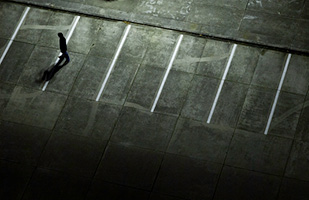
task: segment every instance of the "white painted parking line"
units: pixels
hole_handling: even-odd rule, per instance
[[[74,18],[70,29],[66,36],[66,43],[68,43],[75,29],[80,18],[80,16],[75,16]],[[49,82],[50,81],[46,81],[42,89],[42,91],[45,91],[47,86]],[[61,56],[62,53],[60,52],[58,57],[55,62],[55,65],[59,60],[60,59],[59,56]]]
[[[21,18],[19,22],[17,27],[16,28],[14,32],[5,49],[0,59],[0,65],[1,65],[4,59],[4,57],[5,57],[17,34],[27,15],[30,9],[30,7],[29,7],[25,8],[25,9]]]
[[[127,26],[124,31],[124,33],[120,42],[118,46],[117,50],[115,54],[112,62],[110,66],[107,74],[103,82],[99,92],[97,96],[96,101],[100,101],[99,100],[102,94],[107,82],[112,71],[115,65],[122,48],[129,32],[131,27],[131,25],[127,25]]]
[[[151,112],[154,112],[154,110],[161,94],[163,88],[167,79],[169,73],[172,67],[174,61],[178,52],[179,48],[183,38],[183,35],[181,35],[178,37],[178,41],[175,48],[170,61],[167,69],[162,82],[156,96],[155,100],[151,109]]]
[[[280,93],[282,87],[286,74],[289,64],[291,58],[291,54],[288,54],[288,55],[283,72],[281,78],[276,94],[274,102],[272,106],[271,113],[270,113],[268,121],[265,129],[264,134],[267,135],[269,130],[270,126],[273,116],[277,103]]]
[[[220,84],[214,101],[209,115],[207,121],[207,123],[210,123],[212,117],[218,100],[224,83],[228,72],[233,58],[237,47],[237,44],[234,44],[232,50],[232,51],[229,58],[227,65],[222,78]]]

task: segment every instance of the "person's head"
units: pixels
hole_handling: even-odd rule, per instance
[[[62,33],[60,32],[59,31],[58,36],[61,37],[59,38],[64,37]]]

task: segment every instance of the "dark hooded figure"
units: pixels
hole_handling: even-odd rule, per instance
[[[49,81],[54,75],[57,72],[63,67],[69,63],[70,61],[69,54],[68,56],[67,49],[66,40],[62,33],[58,33],[59,38],[60,50],[62,54],[59,56],[59,60],[55,65],[50,71],[47,70],[45,71],[43,76],[42,79],[43,80]],[[64,59],[65,57],[65,62],[61,65],[60,65]]]

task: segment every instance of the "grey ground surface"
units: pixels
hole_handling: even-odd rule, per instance
[[[99,0],[29,0],[10,0],[16,2],[29,3],[34,5],[80,13],[121,20],[178,30],[194,33],[252,43],[278,47],[286,49],[290,49],[309,53],[309,41],[308,37],[309,31],[309,0],[207,0],[115,0],[111,1]]]
[[[289,54],[284,52],[238,44],[225,80],[223,78],[234,44],[226,42],[155,27],[85,16],[81,16],[68,43],[71,62],[57,73],[42,92],[43,83],[39,81],[44,70],[53,65],[59,54],[57,32],[62,31],[65,35],[71,31],[76,14],[56,10],[31,7],[7,54],[5,50],[26,8],[20,4],[0,2],[0,55],[6,55],[0,66],[0,199],[32,200],[37,199],[80,199],[84,200],[97,199],[177,200],[194,199],[289,199],[304,200],[309,198],[309,57],[297,54],[291,55],[285,78],[281,79]],[[270,3],[262,13],[254,1],[229,1],[233,9],[245,9],[246,13],[275,16],[278,11],[284,16],[297,13],[299,19],[308,17],[298,5],[309,5],[304,1],[294,1],[295,9],[287,9],[284,4],[274,11]],[[154,4],[159,18],[168,18],[159,22],[171,23],[169,10],[175,7],[163,1],[132,1],[126,12],[117,12],[123,17],[126,13],[145,16],[145,7]],[[183,38],[155,109],[150,112],[181,33]],[[113,3],[100,1],[111,9],[100,11],[108,17],[116,14],[115,8],[122,9],[120,0]],[[281,80],[282,84],[268,134],[264,134]],[[53,1],[49,6],[80,5],[86,1]],[[206,123],[221,82],[223,86],[210,122]],[[179,10],[188,5],[199,5],[206,1],[176,1]],[[131,27],[117,60],[112,62],[127,28]],[[96,98],[112,63],[115,63],[98,102]],[[207,17],[200,19],[192,13],[185,17],[180,12],[176,19],[184,21],[189,19],[204,21]],[[213,1],[210,7],[205,7],[215,14],[222,1]],[[87,1],[88,7],[82,7],[91,13],[99,1]],[[146,24],[154,17],[153,13],[144,19]],[[306,47],[304,41],[293,40],[300,44]],[[246,24],[247,27],[260,29],[256,26]],[[174,21],[183,27],[187,25]],[[45,1],[35,1],[43,5]]]

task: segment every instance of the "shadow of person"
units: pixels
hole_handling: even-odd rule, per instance
[[[50,71],[49,70],[41,69],[37,74],[35,78],[35,82],[39,84],[40,84],[46,80],[46,71]],[[56,65],[52,64],[47,68],[49,69],[51,69]]]

